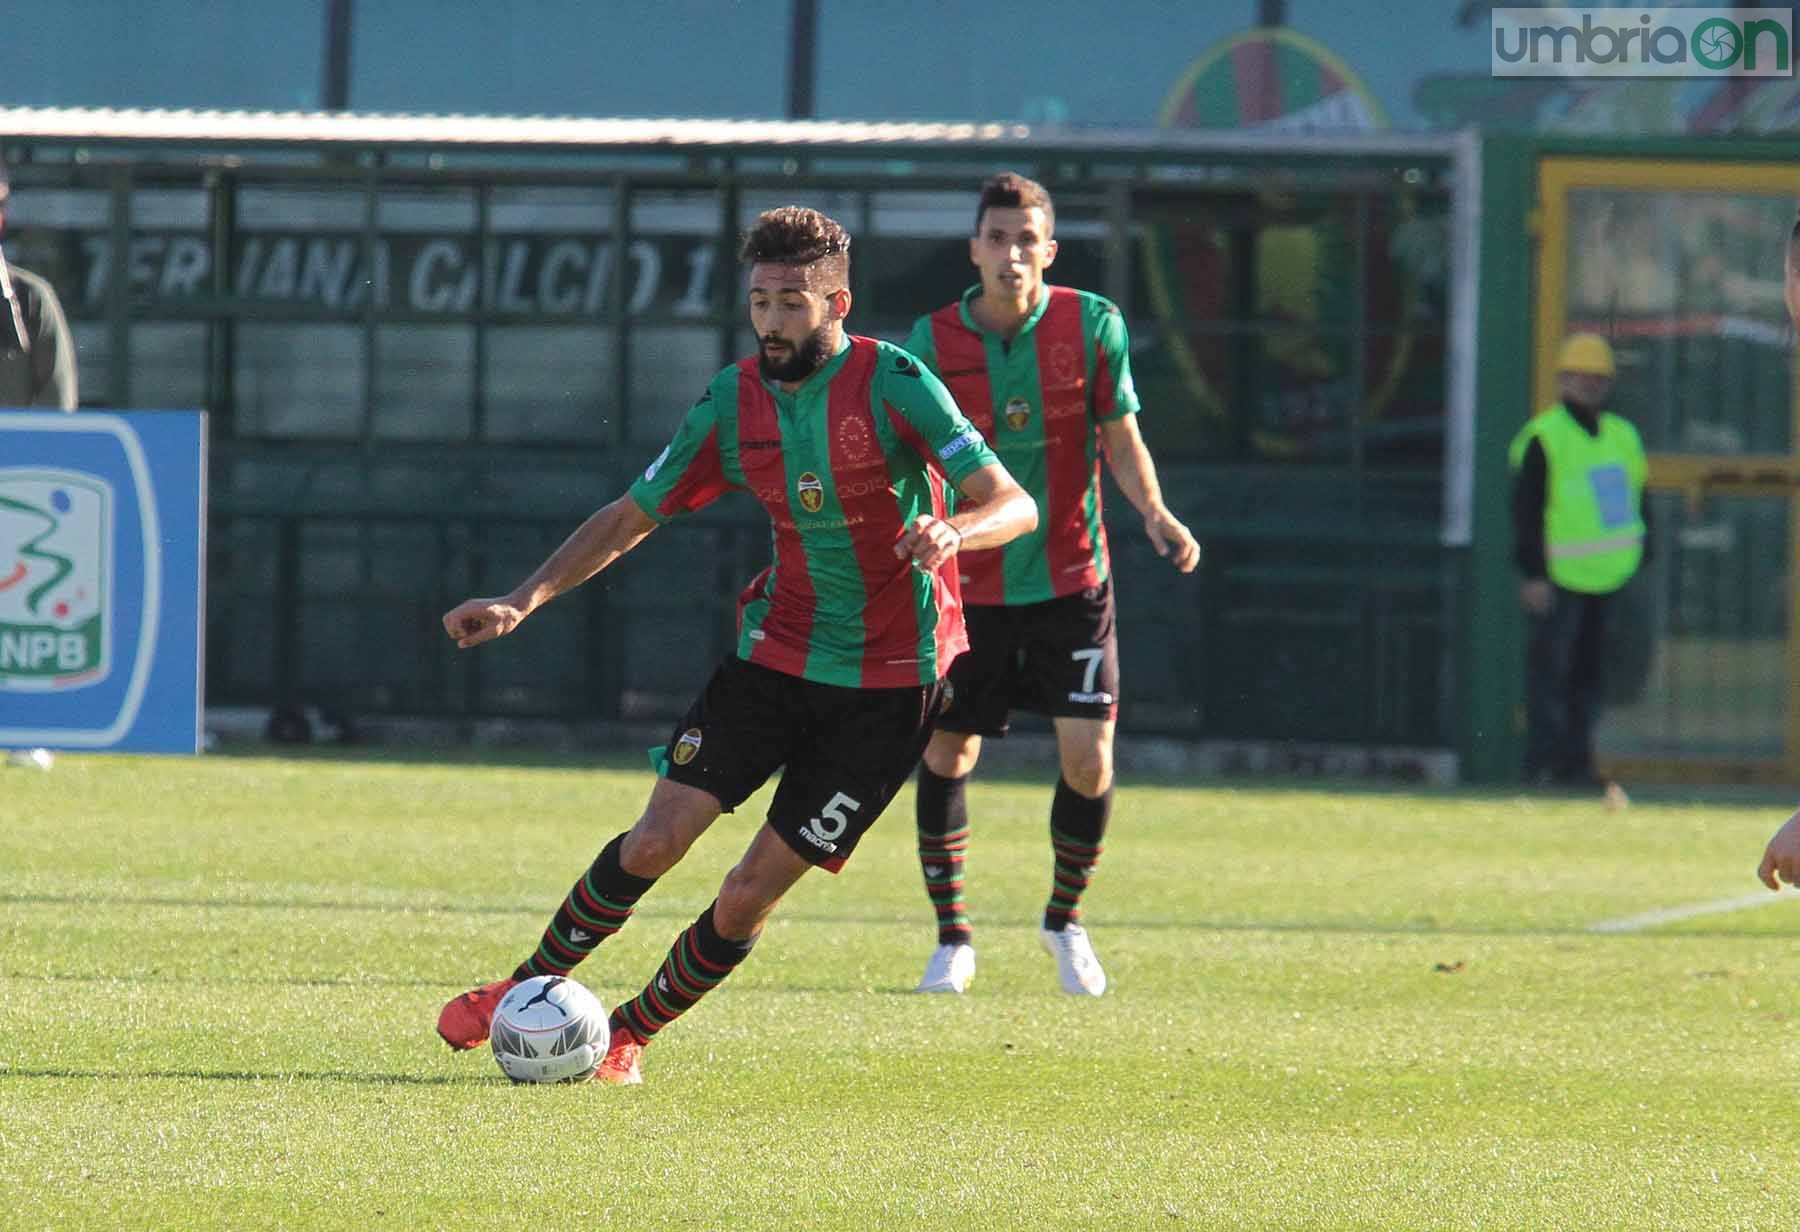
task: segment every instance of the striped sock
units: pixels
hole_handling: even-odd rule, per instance
[[[916,809],[919,855],[926,891],[937,915],[939,944],[968,944],[973,936],[964,899],[964,858],[970,834],[965,792],[967,777],[951,778],[940,776],[921,763],[918,780]]]
[[[645,1041],[650,1039],[724,980],[749,953],[756,939],[732,940],[721,937],[714,926],[715,901],[676,940],[655,976],[634,999],[615,1008],[612,1021],[623,1025]]]
[[[657,880],[625,873],[620,864],[623,833],[609,842],[584,875],[576,882],[543,934],[536,951],[515,970],[512,978],[520,980],[539,975],[566,975],[603,941],[626,923],[639,899]]]
[[[1092,799],[1082,796],[1059,778],[1052,806],[1050,828],[1054,862],[1052,890],[1044,913],[1043,928],[1058,932],[1079,919],[1079,901],[1088,884],[1103,848],[1101,843],[1109,819],[1113,794],[1111,784],[1102,796]]]

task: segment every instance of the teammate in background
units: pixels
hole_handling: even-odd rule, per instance
[[[1782,880],[1791,885],[1800,884],[1800,812],[1795,812],[1774,834],[1768,844],[1758,870],[1759,878],[1772,890],[1779,890]],[[1789,237],[1785,261],[1785,298],[1793,328],[1800,332],[1800,220],[1797,220]]]
[[[40,275],[9,263],[0,247],[0,298],[5,299],[0,318],[0,408],[51,407],[73,412],[78,408],[78,393],[75,350],[68,322],[53,286]],[[55,758],[47,748],[11,749],[5,760],[12,765],[49,771]],[[0,238],[4,235],[5,211],[10,198],[10,172],[0,159]]]
[[[1037,512],[939,382],[899,347],[846,334],[850,238],[836,222],[811,209],[788,207],[763,213],[741,247],[750,268],[749,312],[760,350],[716,375],[669,444],[624,495],[594,514],[511,594],[465,601],[442,618],[447,634],[465,649],[509,633],[536,609],[612,564],[663,523],[735,488],[751,491],[773,520],[773,562],[741,595],[739,641],[657,755],[659,776],[642,817],[605,846],[555,913],[536,948],[509,976],[456,997],[441,1011],[437,1031],[455,1049],[485,1041],[496,1004],[513,983],[533,975],[566,974],[627,921],[637,902],[711,824],[786,767],[766,819],[709,907],[681,933],[653,979],[611,1014],[612,1043],[595,1076],[613,1083],[640,1083],[642,1048],[745,959],[781,896],[812,866],[838,871],[915,766],[941,702],[947,665],[967,647],[953,557],[964,548],[994,548],[1033,528]],[[951,482],[963,498],[953,518],[945,505]]]
[[[1044,283],[1056,253],[1053,204],[1042,184],[1005,172],[983,184],[969,253],[981,279],[957,301],[917,321],[906,345],[940,375],[1005,465],[1034,496],[1042,514],[1037,530],[1003,547],[964,552],[960,567],[972,650],[951,668],[952,698],[925,751],[916,793],[919,851],[926,889],[938,917],[938,939],[917,991],[963,993],[975,972],[975,954],[964,894],[964,860],[970,829],[965,787],[985,737],[1004,737],[1013,707],[1042,711],[1053,718],[1061,772],[1049,814],[1054,873],[1039,939],[1057,961],[1061,986],[1070,994],[1099,996],[1107,980],[1080,919],[1079,902],[1100,855],[1113,799],[1113,741],[1119,689],[1114,607],[1098,473],[1102,451],[1121,491],[1143,516],[1145,531],[1156,551],[1184,573],[1194,570],[1201,552],[1193,537],[1164,504],[1151,457],[1138,431],[1126,327],[1118,308],[1100,295]]]
[[[1521,575],[1520,602],[1531,621],[1525,681],[1526,733],[1523,772],[1528,784],[1600,787],[1594,760],[1593,730],[1601,698],[1602,658],[1613,597],[1634,577],[1645,554],[1647,524],[1642,496],[1649,466],[1638,433],[1629,421],[1606,410],[1614,382],[1615,362],[1608,342],[1594,334],[1574,334],[1565,341],[1558,358],[1560,402],[1532,417],[1514,438],[1508,455],[1514,472],[1515,563]],[[1622,797],[1617,787],[1608,787],[1609,803]]]

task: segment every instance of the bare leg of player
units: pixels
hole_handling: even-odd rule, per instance
[[[674,866],[721,813],[720,801],[705,791],[659,778],[642,815],[628,832],[614,837],[572,887],[542,935],[535,951],[508,976],[455,997],[441,1010],[437,1030],[452,1049],[472,1049],[487,1040],[493,1014],[503,995],[521,980],[539,975],[566,975],[627,922],[637,902],[661,874]]]
[[[800,857],[766,822],[759,830],[739,863],[727,874],[713,903],[677,939],[657,972],[636,997],[613,1012],[611,1045],[595,1076],[598,1080],[621,1085],[642,1083],[641,1054],[647,1042],[719,984],[745,959],[781,898],[812,865]]]

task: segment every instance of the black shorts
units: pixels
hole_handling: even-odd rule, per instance
[[[861,838],[913,772],[921,756],[945,690],[941,681],[928,686],[863,689],[815,683],[731,656],[724,661],[671,735],[658,767],[667,779],[708,792],[729,812],[758,790],[778,768],[785,768],[767,817],[768,824],[804,859],[834,872],[841,868]]]
[[[964,610],[971,649],[953,662],[948,678],[952,695],[936,726],[948,731],[983,736],[1005,736],[1013,708],[1025,709],[1055,717],[1116,718],[1119,678],[1114,602],[1109,580],[1096,587],[1039,603],[1015,605],[969,605]]]

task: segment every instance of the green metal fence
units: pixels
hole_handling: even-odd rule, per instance
[[[1057,148],[977,143],[768,151],[756,147],[445,150],[407,141],[347,146],[302,142],[173,149],[165,142],[33,138],[15,143],[14,258],[58,284],[77,330],[87,406],[204,406],[213,428],[207,687],[211,704],[318,703],[352,714],[660,716],[679,712],[707,662],[729,647],[736,589],[767,559],[766,527],[749,501],[729,501],[666,531],[610,574],[532,620],[528,635],[464,656],[437,633],[438,614],[463,595],[507,589],[657,451],[711,372],[749,349],[733,250],[738,232],[762,208],[797,200],[839,216],[855,234],[853,329],[893,339],[973,280],[964,242],[979,178],[1007,165],[1041,177],[1058,196],[1057,280],[1107,293],[1125,307],[1148,438],[1170,503],[1207,545],[1202,571],[1184,579],[1152,555],[1127,504],[1110,491],[1108,522],[1117,562],[1129,730],[1184,735],[1446,746],[1453,742],[1452,636],[1458,563],[1444,536],[1450,169],[1443,143]]]

